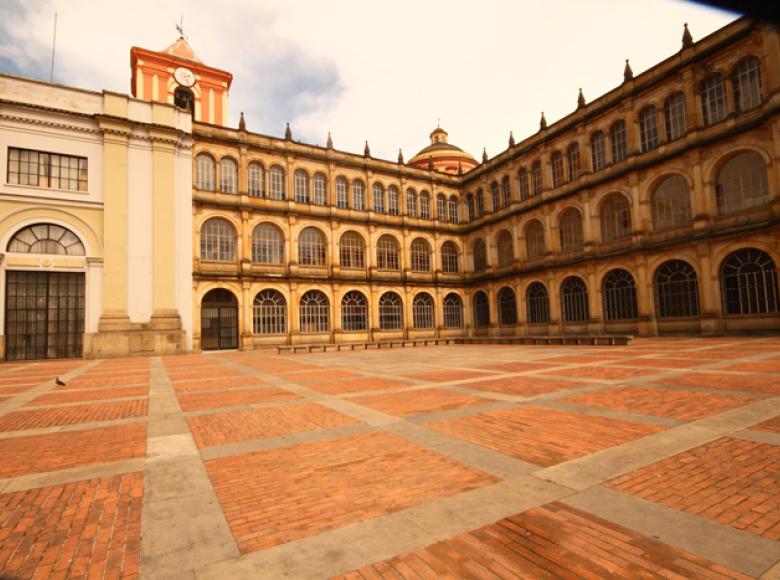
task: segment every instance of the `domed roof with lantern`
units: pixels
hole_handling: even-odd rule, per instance
[[[464,173],[479,165],[474,157],[460,148],[448,142],[448,133],[438,125],[430,134],[431,144],[421,150],[407,162],[409,166],[422,169],[430,169],[432,164],[434,170],[446,173],[457,174],[460,168]]]

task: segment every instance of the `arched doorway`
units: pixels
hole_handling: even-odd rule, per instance
[[[238,347],[238,307],[236,298],[230,291],[223,289],[215,289],[208,292],[203,298],[201,304],[201,350],[234,349]]]

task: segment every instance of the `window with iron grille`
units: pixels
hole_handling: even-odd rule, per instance
[[[447,202],[446,197],[442,194],[437,194],[437,219],[441,222],[447,222]]]
[[[654,292],[656,313],[659,318],[690,317],[699,317],[699,302],[697,278],[695,270],[687,263],[681,260],[671,260],[661,265],[655,273],[654,282]]]
[[[399,270],[399,245],[396,239],[389,235],[384,235],[379,238],[376,245],[377,261],[377,269],[382,270],[390,270],[395,271]]]
[[[373,211],[377,213],[384,213],[384,190],[383,186],[379,183],[374,183],[372,187],[373,207]]]
[[[410,254],[411,262],[411,270],[415,272],[430,272],[430,247],[426,241],[420,238],[416,238],[411,244]]]
[[[407,216],[412,217],[417,217],[417,196],[416,192],[412,189],[407,189],[406,194],[406,212]]]
[[[529,324],[545,324],[549,323],[549,299],[547,290],[545,286],[539,282],[535,282],[530,284],[526,292],[526,305],[528,321]]]
[[[419,205],[420,215],[421,219],[431,219],[430,199],[430,195],[426,191],[420,192],[419,201]]]
[[[433,301],[430,295],[426,293],[419,293],[414,297],[412,306],[413,322],[414,329],[429,329],[434,327],[434,322]]]
[[[753,248],[746,248],[734,252],[725,259],[721,267],[721,289],[724,313],[730,315],[773,314],[779,312],[778,285],[776,267],[774,261],[766,252]]]
[[[521,201],[527,200],[530,196],[529,179],[528,172],[526,168],[521,168],[518,173],[518,180],[520,197]]]
[[[626,126],[624,121],[620,120],[613,124],[610,130],[611,149],[612,157],[612,163],[619,163],[625,160],[627,156],[627,143]]]
[[[313,204],[323,206],[328,204],[327,196],[327,179],[325,175],[321,173],[316,173],[312,179],[313,191]]]
[[[500,192],[498,183],[494,181],[491,184],[491,199],[492,211],[494,212],[500,209],[501,205]]]
[[[458,198],[452,195],[449,200],[449,219],[450,223],[455,224],[459,224]]]
[[[567,163],[569,182],[578,179],[580,172],[580,159],[579,146],[577,142],[570,144],[567,150]]]
[[[640,138],[641,150],[644,152],[657,148],[659,144],[659,133],[658,129],[656,108],[652,105],[640,110],[639,117]]]
[[[286,317],[286,300],[280,292],[270,289],[266,289],[256,295],[253,304],[253,328],[255,334],[283,334],[287,332]]]
[[[525,227],[525,234],[526,256],[527,259],[534,259],[543,256],[545,252],[545,237],[544,226],[540,220],[533,220]]]
[[[483,216],[485,211],[484,196],[483,190],[479,189],[476,194],[476,217],[479,218]]]
[[[25,227],[16,233],[9,242],[7,248],[8,252],[39,254],[85,256],[85,249],[83,243],[72,231],[58,225],[42,223]]]
[[[630,206],[628,200],[623,195],[617,194],[612,194],[606,198],[602,205],[601,216],[602,242],[607,242],[625,238],[631,236],[631,225]]]
[[[252,261],[256,263],[281,264],[284,262],[284,240],[282,234],[278,228],[266,222],[255,227],[252,236]]]
[[[361,211],[365,209],[365,187],[362,181],[358,180],[354,180],[352,183],[352,198],[353,202],[352,205],[353,209]]]
[[[308,174],[303,169],[297,169],[294,173],[294,181],[295,199],[296,203],[310,203],[309,192]]]
[[[350,291],[344,295],[341,302],[342,324],[342,330],[349,331],[365,331],[367,328],[367,302],[365,297],[362,293],[355,291]]]
[[[499,309],[499,325],[504,326],[510,326],[517,323],[517,310],[516,297],[514,292],[510,287],[505,287],[500,290],[498,295]]]
[[[602,291],[604,315],[606,320],[632,320],[638,318],[636,287],[633,276],[624,269],[616,269],[608,272],[603,281]]]
[[[486,270],[488,265],[487,256],[487,248],[485,242],[480,239],[475,242],[473,249],[474,272],[478,272]]]
[[[691,203],[688,185],[684,177],[680,175],[673,175],[663,179],[653,192],[652,201],[653,227],[657,230],[689,224],[691,219]]]
[[[204,223],[201,230],[200,238],[201,260],[230,262],[235,261],[236,257],[235,252],[235,242],[236,236],[234,228],[228,221],[218,218],[212,218]]]
[[[752,109],[760,105],[762,101],[762,81],[760,63],[759,59],[753,56],[749,56],[741,60],[735,67],[732,76],[732,81],[734,90],[735,106],[738,113]]]
[[[572,276],[563,281],[561,292],[561,298],[563,321],[567,323],[578,322],[586,322],[589,316],[588,309],[588,299],[587,286],[583,280],[576,276]]]
[[[265,194],[264,171],[263,166],[258,163],[250,163],[248,167],[248,177],[249,195],[253,197],[262,198]]]
[[[202,190],[211,191],[215,191],[215,164],[214,160],[210,155],[204,154],[198,154],[196,157],[195,170],[195,187]],[[13,155],[13,150],[9,150],[9,183],[17,183],[12,176],[11,164],[14,160]]]
[[[682,92],[678,91],[669,95],[666,99],[664,105],[664,112],[666,131],[666,137],[667,141],[673,141],[685,135],[687,131],[687,117],[685,97]]]
[[[563,155],[558,151],[554,151],[551,156],[551,170],[553,187],[561,186],[565,182],[564,175]]]
[[[715,74],[702,81],[700,97],[701,97],[703,124],[709,126],[724,119],[727,111],[726,106],[725,86],[721,74]]]
[[[591,145],[592,167],[594,172],[602,170],[606,165],[605,138],[603,132],[599,131],[591,135]]]
[[[502,183],[501,187],[502,193],[502,207],[506,207],[510,205],[511,199],[511,191],[510,180],[508,176],[504,176],[502,179]]]
[[[532,195],[534,196],[541,195],[543,187],[542,174],[542,170],[541,161],[536,161],[532,164],[531,173],[531,186],[532,184],[531,191]]]
[[[444,328],[463,328],[463,304],[460,296],[454,293],[450,293],[444,298],[443,305]]]
[[[768,183],[766,163],[760,155],[752,151],[735,154],[718,171],[716,182],[716,204],[719,215],[724,215],[769,203]]]
[[[497,243],[499,267],[505,267],[511,265],[514,260],[513,241],[512,234],[508,231],[504,230],[499,235]]]
[[[388,214],[393,215],[399,215],[399,192],[396,187],[391,185],[388,189]]]
[[[584,244],[582,215],[576,208],[569,208],[562,213],[559,220],[559,226],[561,245],[562,252],[572,252],[581,250]]]
[[[270,199],[279,200],[285,200],[285,171],[279,166],[275,166],[270,167],[269,176],[269,195]]]
[[[445,241],[441,248],[442,270],[445,273],[457,273],[459,270],[459,253],[457,247],[453,241]]]
[[[402,302],[400,297],[395,292],[386,292],[380,297],[379,304],[379,321],[381,330],[401,330],[403,327]]]
[[[345,178],[341,177],[337,177],[335,181],[336,197],[336,204],[338,208],[348,208],[348,203],[347,182]]]
[[[490,320],[489,301],[487,295],[481,291],[475,294],[474,299],[474,324],[476,328],[485,328],[490,326]]]
[[[321,231],[313,227],[307,227],[302,230],[299,236],[298,243],[298,258],[299,264],[304,265],[322,266],[326,265],[326,240]]]
[[[364,243],[362,237],[355,232],[348,232],[341,236],[340,245],[340,266],[344,268],[365,268],[364,247]]]
[[[312,290],[305,293],[300,300],[299,310],[300,332],[305,334],[312,333],[320,333],[329,331],[329,303],[328,298],[321,292],[316,290]]]
[[[227,158],[222,158],[220,161],[220,192],[225,193],[233,194],[237,193],[237,164],[233,159]]]

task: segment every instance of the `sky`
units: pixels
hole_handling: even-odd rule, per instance
[[[183,18],[184,33],[197,56],[207,64],[234,74],[229,100],[231,126],[235,127],[243,110],[249,131],[283,137],[285,122],[289,122],[296,140],[324,146],[329,130],[338,149],[362,154],[366,139],[374,157],[395,160],[401,147],[407,160],[429,143],[429,134],[440,122],[452,142],[481,160],[483,146],[490,157],[506,150],[510,129],[518,142],[537,131],[542,110],[550,124],[575,110],[579,87],[589,101],[620,85],[626,57],[636,75],[679,51],[685,21],[696,41],[737,18],[735,14],[681,0],[483,0],[394,0],[385,2],[349,0],[132,0],[0,0],[0,72],[50,80],[53,24],[57,12],[57,31],[54,82],[95,90],[130,92],[130,47],[162,50],[178,38],[175,26]]]

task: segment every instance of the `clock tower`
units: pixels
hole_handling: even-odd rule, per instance
[[[231,73],[205,65],[195,54],[184,37],[180,36],[173,44],[161,51],[153,51],[137,47],[131,48],[131,91],[133,96],[141,100],[168,103],[189,111],[192,115],[194,121],[225,126],[228,122],[228,93],[232,80]]]

